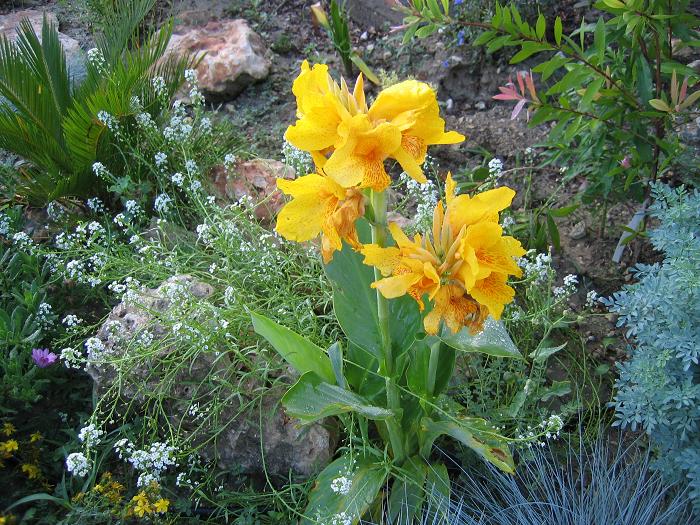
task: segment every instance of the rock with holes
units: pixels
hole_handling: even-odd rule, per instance
[[[320,423],[302,427],[285,413],[280,402],[285,389],[269,389],[252,369],[257,366],[229,357],[228,346],[217,348],[205,334],[226,327],[208,305],[214,290],[212,286],[187,275],[178,275],[168,279],[156,288],[127,291],[124,301],[115,307],[95,336],[87,341],[88,355],[87,371],[93,380],[97,398],[118,396],[121,409],[139,410],[148,400],[158,399],[164,416],[195,444],[202,444],[201,455],[217,463],[219,470],[236,472],[261,483],[265,483],[265,471],[272,481],[284,482],[290,471],[301,476],[310,476],[327,464],[333,453],[333,434]]]
[[[234,20],[212,20],[202,26],[183,26],[176,28],[166,50],[166,56],[172,55],[179,56],[193,55],[201,59],[197,67],[199,82],[202,93],[209,101],[223,101],[232,99],[250,84],[262,80],[268,76],[272,62],[266,57],[266,49],[260,36],[251,29],[244,19]]]
[[[256,159],[238,163],[228,171],[223,165],[213,167],[208,175],[222,204],[239,202],[243,199],[250,199],[252,205],[256,206],[255,212],[258,219],[270,224],[285,203],[283,194],[277,189],[276,182],[277,178],[293,179],[295,174],[293,169],[279,161],[268,159]]]

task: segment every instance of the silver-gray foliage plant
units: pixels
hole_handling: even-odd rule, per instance
[[[618,425],[636,430],[639,426],[646,432],[658,452],[656,466],[672,479],[686,478],[696,510],[700,509],[700,370],[698,362],[700,355],[700,193],[696,190],[689,192],[683,188],[674,189],[657,183],[653,188],[654,203],[650,209],[651,214],[660,221],[660,225],[648,233],[653,246],[664,254],[664,261],[651,265],[638,265],[634,271],[638,282],[627,286],[604,302],[611,311],[619,314],[618,326],[626,327],[626,336],[631,340],[629,361],[618,365],[617,393],[614,402]]]

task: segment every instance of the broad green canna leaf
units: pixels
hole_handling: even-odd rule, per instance
[[[306,372],[287,392],[282,399],[283,405],[289,414],[300,419],[304,423],[310,423],[325,418],[349,412],[354,412],[373,420],[386,420],[394,415],[393,411],[380,407],[372,406],[366,399],[348,390],[325,382],[313,372]]]
[[[335,383],[335,375],[329,357],[322,349],[296,333],[264,316],[251,312],[251,318],[255,331],[269,342],[286,362],[292,365],[301,375],[311,371],[318,377],[331,384]]]

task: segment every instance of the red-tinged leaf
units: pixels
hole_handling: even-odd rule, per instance
[[[527,87],[528,90],[533,100],[537,100],[536,88],[535,87],[533,78],[531,72],[529,72],[525,79]]]
[[[520,90],[520,93],[525,94],[525,89],[523,81],[523,75],[527,75],[526,74],[525,72],[518,72],[517,75],[516,75]]]
[[[671,86],[671,102],[673,106],[677,106],[679,102],[678,97],[678,85],[676,72],[675,68],[672,73]]]
[[[514,120],[522,110],[525,105],[528,101],[526,99],[522,99],[515,106],[511,115],[511,120]]]
[[[686,75],[683,82],[680,90],[679,103],[684,101],[686,97],[687,93],[688,83],[688,78]]]

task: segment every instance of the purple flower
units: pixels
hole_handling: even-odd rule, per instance
[[[51,352],[47,349],[42,349],[36,348],[32,350],[32,358],[34,362],[37,366],[41,368],[45,368],[52,365],[56,362],[58,357],[55,353]]]
[[[464,30],[460,30],[457,35],[457,45],[460,46],[464,44],[465,39],[465,35]]]

